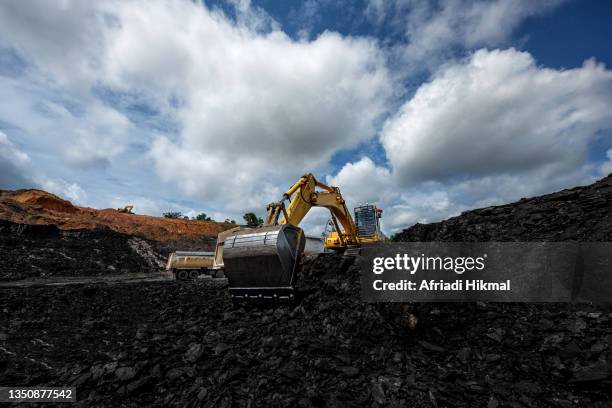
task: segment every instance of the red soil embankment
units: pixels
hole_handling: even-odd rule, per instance
[[[176,219],[172,219],[143,215],[122,213],[114,209],[96,209],[75,206],[70,202],[52,194],[41,190],[28,189],[14,191],[0,190],[0,219],[8,220],[16,223],[54,225],[63,230],[106,228],[121,233],[140,236],[154,241],[176,241],[205,236],[215,237],[220,232],[236,226],[234,224]]]

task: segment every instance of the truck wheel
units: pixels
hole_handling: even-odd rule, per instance
[[[197,279],[199,275],[199,271],[197,270],[191,270],[189,273],[189,279],[195,280],[196,279]]]
[[[184,270],[179,270],[178,272],[177,270],[176,276],[177,280],[183,281],[188,279],[188,272]]]

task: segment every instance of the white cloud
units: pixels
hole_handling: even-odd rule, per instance
[[[412,98],[384,125],[380,139],[391,165],[391,171],[376,166],[366,158],[358,164],[347,164],[332,180],[337,184],[351,186],[351,194],[371,196],[377,192],[398,190],[399,197],[387,201],[384,224],[391,231],[418,222],[432,222],[455,215],[467,209],[504,203],[594,181],[598,173],[612,170],[607,161],[597,168],[588,158],[589,148],[601,132],[612,129],[612,72],[591,60],[585,62],[582,67],[569,70],[556,70],[539,67],[528,53],[510,50],[480,50],[462,62],[450,65],[436,73],[429,83],[422,84]]]
[[[37,184],[46,191],[50,192],[70,201],[74,204],[83,206],[86,205],[87,193],[78,184],[66,182],[65,180],[48,178],[43,176],[38,178]]]
[[[415,188],[405,190],[401,197],[384,209],[382,221],[382,225],[387,232],[393,233],[416,223],[424,223],[435,222],[458,214],[467,208],[464,204],[453,201],[454,197],[452,197],[448,190],[438,185],[421,185]]]
[[[192,196],[218,202],[233,209],[247,205],[260,207],[275,197],[268,194],[280,192],[275,186],[284,186],[307,170],[315,171],[324,169],[335,150],[352,146],[375,135],[374,122],[385,110],[390,85],[379,49],[372,40],[347,38],[333,33],[325,33],[313,41],[294,41],[278,30],[263,35],[242,26],[236,26],[202,8],[183,2],[169,10],[164,6],[150,6],[148,25],[181,27],[171,31],[148,31],[135,17],[129,7],[122,7],[118,14],[122,29],[114,33],[110,56],[112,77],[120,84],[137,72],[141,80],[151,73],[151,87],[160,86],[159,92],[180,94],[184,104],[178,114],[184,127],[177,141],[162,136],[155,142],[151,151],[159,175]],[[147,42],[158,44],[157,53],[152,55],[142,48],[143,32]],[[172,72],[168,72],[167,60],[173,60]]]
[[[540,15],[549,11],[561,4],[564,0],[531,1],[527,0],[444,0],[437,2],[406,0],[383,1],[377,0],[370,0],[365,11],[366,16],[376,23],[402,32],[406,39],[406,43],[399,47],[403,60],[410,64],[410,71],[417,71],[425,67],[431,69],[437,67],[459,50],[468,50],[485,46],[487,47],[505,45],[518,26],[527,18]]]
[[[121,113],[92,98],[78,99],[72,94],[66,93],[64,89],[50,88],[45,84],[36,83],[36,77],[27,77],[23,80],[0,77],[0,87],[3,96],[0,100],[0,120],[20,129],[26,133],[24,143],[34,144],[36,148],[47,151],[61,157],[66,164],[81,169],[98,169],[106,166],[125,150],[130,141],[129,134],[135,130],[128,119]]]
[[[499,0],[491,1],[465,1],[451,0],[441,2],[439,8],[428,6],[423,3],[411,13],[411,17],[407,26],[407,34],[410,41],[406,51],[408,58],[416,58],[421,60],[435,53],[456,45],[460,45],[469,49],[475,47],[497,45],[507,40],[514,29],[526,18],[549,10],[560,3],[560,1]]]
[[[593,141],[598,131],[612,128],[612,73],[602,65],[589,60],[580,68],[568,70],[556,70],[539,67],[528,53],[510,49],[489,51],[480,50],[464,63],[452,65],[437,73],[430,82],[422,85],[413,97],[384,126],[381,139],[396,175],[404,185],[417,181],[435,180],[440,181],[505,174],[530,173],[536,170],[550,175],[566,173],[581,167],[586,160],[589,143]]]
[[[29,156],[12,143],[4,132],[0,131],[0,189],[36,188],[40,188],[60,196],[78,204],[83,204],[87,197],[86,193],[77,183],[70,183],[58,178],[51,178],[42,173],[34,170],[32,161]]]
[[[102,62],[100,52],[104,39],[101,35],[105,26],[109,23],[107,15],[100,13],[98,7],[92,7],[93,3],[77,1],[52,1],[48,2],[21,1],[17,2],[0,2],[0,45],[13,48],[23,57],[40,69],[38,73],[45,81],[66,86],[79,91],[86,89],[86,85],[96,81],[98,77],[98,67]]]
[[[196,2],[146,2],[46,3],[33,12],[27,4],[0,6],[0,20],[7,23],[0,31],[2,39],[35,65],[31,73],[43,88],[50,88],[82,103],[76,113],[47,97],[37,87],[24,98],[19,85],[6,85],[7,92],[21,102],[18,108],[0,105],[0,118],[47,140],[68,165],[84,168],[98,168],[115,160],[134,142],[150,145],[140,128],[138,132],[121,112],[100,103],[91,90],[102,87],[114,93],[134,95],[179,124],[178,134],[156,134],[148,156],[160,178],[190,197],[205,200],[210,207],[235,211],[259,208],[276,197],[280,189],[306,171],[323,171],[336,150],[351,147],[376,135],[375,122],[386,112],[391,86],[383,54],[374,40],[367,38],[354,38],[328,32],[311,41],[290,39],[265,12],[246,1],[235,0],[236,22],[217,10],[210,10]],[[47,100],[48,113],[33,115],[28,100]],[[62,44],[63,54],[56,43]]]
[[[608,160],[602,164],[600,168],[600,173],[604,176],[608,176],[606,175],[612,174],[612,149],[609,149],[606,153],[607,158]]]
[[[271,17],[263,8],[252,5],[251,0],[228,0],[228,3],[233,6],[237,22],[241,25],[249,28],[252,30],[258,31],[279,30],[281,25]]]
[[[359,161],[345,164],[339,172],[333,176],[328,176],[326,180],[327,184],[340,187],[342,193],[346,201],[348,206],[351,210],[356,206],[365,203],[378,204],[389,203],[398,195],[393,192],[391,176],[389,169],[376,166],[374,162],[368,157],[362,157]]]
[[[31,164],[30,159],[27,154],[18,149],[8,138],[4,132],[0,131],[0,188],[6,189],[17,188],[23,188],[33,183],[27,173]]]
[[[340,186],[351,207],[363,201],[377,202],[385,208],[383,223],[393,229],[418,221],[435,221],[472,206],[487,205],[588,181],[596,172],[610,170],[609,162],[596,166],[588,163],[587,151],[597,131],[611,127],[611,72],[591,61],[574,70],[555,70],[538,67],[530,55],[513,50],[479,51],[465,61],[453,61],[456,51],[505,44],[523,20],[554,8],[559,2],[445,0],[435,3],[407,1],[371,2],[368,13],[382,24],[390,22],[404,33],[407,42],[391,50],[401,52],[402,68],[390,73],[385,63],[390,56],[374,39],[326,32],[313,39],[292,40],[266,12],[244,0],[232,0],[236,20],[193,1],[124,1],[87,2],[65,1],[37,3],[0,1],[0,48],[16,52],[27,64],[21,73],[0,75],[0,120],[19,130],[18,144],[0,136],[0,181],[6,185],[34,182],[78,202],[89,199],[78,178],[87,169],[90,178],[114,180],[109,168],[129,169],[120,177],[132,177],[128,163],[136,163],[165,182],[169,191],[151,201],[146,198],[147,185],[130,195],[145,212],[175,209],[191,213],[191,204],[172,204],[166,197],[196,198],[204,211],[218,218],[254,211],[261,215],[266,203],[273,200],[306,170],[324,176],[334,153],[372,139],[393,95],[405,93],[394,81],[426,66],[434,73],[385,125],[379,138],[390,162],[380,167],[367,157],[349,163],[325,180]],[[32,169],[32,160],[46,154],[66,166],[59,174],[75,176],[69,181],[42,174],[53,169]],[[152,131],[129,116],[142,109],[173,124],[166,129]],[[303,224],[312,231],[328,217],[324,212],[314,212]]]

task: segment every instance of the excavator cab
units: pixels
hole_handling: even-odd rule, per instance
[[[235,298],[254,298],[291,299],[294,295],[294,286],[305,244],[305,236],[302,229],[289,223],[281,225],[271,225],[253,229],[243,229],[226,238],[223,245],[223,262],[231,296]]]

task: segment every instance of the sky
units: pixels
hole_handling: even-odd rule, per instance
[[[418,222],[436,222],[472,208],[496,205],[592,182],[612,172],[612,24],[612,4],[595,0],[494,0],[490,1],[338,0],[274,1],[270,0],[124,1],[0,1],[0,189],[43,188],[81,205],[102,208],[134,204],[136,213],[155,215],[174,210],[190,216],[203,212],[217,220],[241,220],[245,211],[264,216],[266,204],[275,200],[303,174],[310,171],[323,182],[339,186],[350,207],[367,202],[383,208],[383,229],[388,235]],[[311,211],[303,225],[312,234],[322,231],[329,215],[321,208]]]

